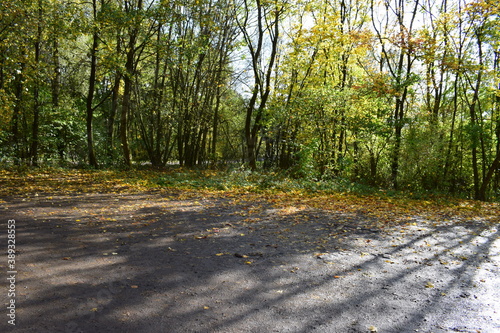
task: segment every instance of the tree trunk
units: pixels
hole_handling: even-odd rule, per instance
[[[392,159],[391,166],[391,177],[392,183],[394,190],[398,190],[399,186],[398,180],[399,170],[399,157],[401,148],[402,132],[404,112],[404,99],[397,99],[396,104],[395,112],[394,114],[395,140]]]
[[[500,150],[497,148],[496,156],[495,159],[489,168],[487,173],[478,192],[477,198],[476,199],[484,201],[487,200],[487,190],[490,183],[493,178],[494,173],[500,168]]]
[[[131,155],[128,140],[128,117],[131,110],[131,99],[133,84],[133,78],[135,74],[136,43],[139,31],[138,27],[129,28],[129,39],[126,59],[124,81],[124,87],[122,107],[120,122],[120,136],[125,166],[130,167],[131,165]],[[142,9],[142,1],[140,0],[137,6],[138,10]]]
[[[443,181],[446,182],[447,180],[451,162],[451,155],[453,147],[454,139],[454,134],[456,118],[457,113],[458,109],[458,85],[459,75],[457,71],[454,83],[453,82],[454,90],[453,88],[454,93],[453,98],[453,108],[452,119],[448,143],[446,155],[445,162],[443,170]]]
[[[14,165],[20,165],[24,157],[19,128],[20,124],[21,111],[22,105],[24,87],[23,83],[24,79],[23,75],[25,67],[24,61],[21,65],[21,68],[18,74],[16,74],[15,81],[15,102],[13,110],[12,121],[12,137],[14,148]]]
[[[38,153],[39,137],[40,109],[41,105],[39,96],[40,90],[40,84],[41,80],[39,72],[37,73],[33,94],[34,102],[34,110],[32,128],[32,138],[30,150],[31,165],[38,166]],[[42,33],[42,27],[43,9],[41,0],[39,0],[38,5],[38,20],[37,35],[35,43],[35,67],[38,69],[40,62],[41,51]]]
[[[212,133],[211,152],[211,158],[214,165],[217,163],[217,144],[218,136],[219,114],[220,102],[221,96],[220,89],[218,86],[216,89],[216,101],[213,119]]]
[[[58,34],[57,30],[53,30],[53,39],[52,43],[53,49],[53,62],[54,70],[51,84],[52,96],[52,101],[53,111],[57,113],[59,111],[60,103],[61,77],[61,70],[59,50]],[[61,128],[57,130],[57,136],[59,140],[57,144],[57,150],[59,157],[60,161],[63,162],[65,157],[66,137],[66,128]]]
[[[129,70],[128,66],[126,67],[127,71],[124,80],[124,89],[122,107],[121,115],[120,120],[120,139],[124,158],[124,162],[127,167],[131,166],[130,148],[128,142],[128,115],[130,108],[131,100],[131,96],[132,80],[130,77],[131,73],[127,70]]]
[[[121,75],[118,71],[115,75],[114,84],[112,94],[111,102],[111,106],[109,114],[107,118],[107,154],[110,161],[113,160],[114,154],[115,128],[115,120],[118,109],[119,103],[119,94],[121,82]]]
[[[478,126],[476,114],[476,108],[479,102],[479,91],[481,86],[482,78],[482,66],[483,64],[482,43],[480,35],[478,33],[477,37],[478,49],[479,53],[478,55],[481,68],[479,68],[477,75],[476,83],[474,89],[473,98],[469,108],[470,121],[472,129],[472,143],[471,141],[472,149],[472,162],[474,185],[474,198],[478,200],[484,200],[480,192],[481,187],[480,180],[480,176],[478,160],[478,153],[477,148],[479,144],[479,140]]]
[[[90,52],[91,58],[91,64],[89,80],[89,85],[87,98],[86,103],[86,124],[87,144],[89,165],[97,169],[98,165],[97,160],[95,155],[93,139],[93,111],[94,113],[93,104],[95,87],[97,64],[97,56],[98,40],[99,38],[96,26],[94,26],[93,38],[92,45]],[[97,5],[96,0],[93,0],[92,4],[93,6],[94,24],[96,25],[97,13]]]
[[[495,97],[495,103],[493,120],[496,126],[495,134],[496,138],[496,152],[494,160],[488,169],[486,174],[479,189],[478,195],[477,199],[482,200],[487,200],[487,190],[489,185],[492,180],[494,175],[500,168],[500,95],[497,93]],[[495,52],[494,67],[495,71],[499,69],[500,59],[500,51],[496,50]],[[498,88],[500,91],[500,84],[498,84]]]
[[[121,71],[117,68],[115,75],[113,89],[112,93],[111,106],[110,112],[107,119],[107,154],[110,161],[112,161],[114,157],[115,126],[116,116],[118,111],[120,90],[122,75]],[[117,54],[121,54],[121,43],[120,32],[117,32],[116,40],[117,44],[116,49]]]

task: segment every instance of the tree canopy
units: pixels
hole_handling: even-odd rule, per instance
[[[158,168],[173,162],[188,167],[244,163],[251,169],[281,169],[293,176],[321,180],[340,178],[369,185],[414,190],[436,190],[467,195],[482,200],[500,196],[500,24],[498,3],[491,0],[376,0],[72,0],[13,0],[0,2],[0,156],[4,165],[77,164],[95,167],[131,166],[135,163],[148,163]]]

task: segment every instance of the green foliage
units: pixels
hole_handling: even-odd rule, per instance
[[[176,189],[188,189],[218,191],[245,191],[255,193],[288,193],[292,192],[333,194],[336,193],[352,193],[360,195],[376,194],[380,192],[378,188],[351,182],[347,179],[321,180],[309,178],[302,178],[290,177],[290,173],[273,171],[271,172],[253,172],[240,168],[225,171],[199,170],[177,168],[173,168],[163,172],[163,175],[152,179],[151,186],[155,186],[166,187]]]
[[[86,165],[90,163],[87,142],[92,137],[99,166],[123,168],[126,143],[135,165],[151,165],[158,169],[176,163],[189,168],[157,178],[157,185],[223,189],[237,187],[264,190],[345,191],[376,192],[378,187],[396,186],[415,194],[439,191],[480,198],[499,196],[500,175],[495,163],[500,155],[499,41],[499,6],[489,0],[420,3],[421,9],[410,2],[385,2],[380,8],[375,1],[318,1],[287,3],[219,0],[158,0],[139,7],[139,1],[96,1],[96,16],[93,12],[93,2],[27,1],[14,0],[0,2],[0,150],[4,164]],[[207,177],[202,169],[208,166],[225,168],[254,159],[254,173],[239,170]],[[86,119],[88,89],[95,84],[91,120]],[[97,69],[92,82],[90,54],[95,53]],[[96,32],[99,48],[90,52]],[[414,14],[421,24],[409,26]],[[256,23],[260,7],[262,28]],[[85,125],[93,124],[90,136]]]

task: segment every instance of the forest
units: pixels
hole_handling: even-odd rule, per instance
[[[0,2],[0,163],[2,167],[56,165],[68,167],[123,168],[144,165],[161,168],[175,163],[187,168],[226,168],[239,164],[252,171],[277,170],[293,177],[317,180],[341,179],[376,187],[416,191],[438,191],[486,201],[500,197],[500,5],[492,0],[98,0],[13,0]]]

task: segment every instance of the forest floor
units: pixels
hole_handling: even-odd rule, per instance
[[[1,332],[328,332],[500,332],[500,208],[498,204],[459,200],[442,201],[401,199],[344,193],[333,194],[274,191],[183,189],[168,187],[152,187],[140,181],[132,182],[92,172],[14,173],[5,171],[0,174],[2,258],[0,262],[1,281]],[[15,297],[8,296],[7,237],[7,220],[15,220],[16,262]],[[15,298],[15,327],[8,323],[8,303]]]

